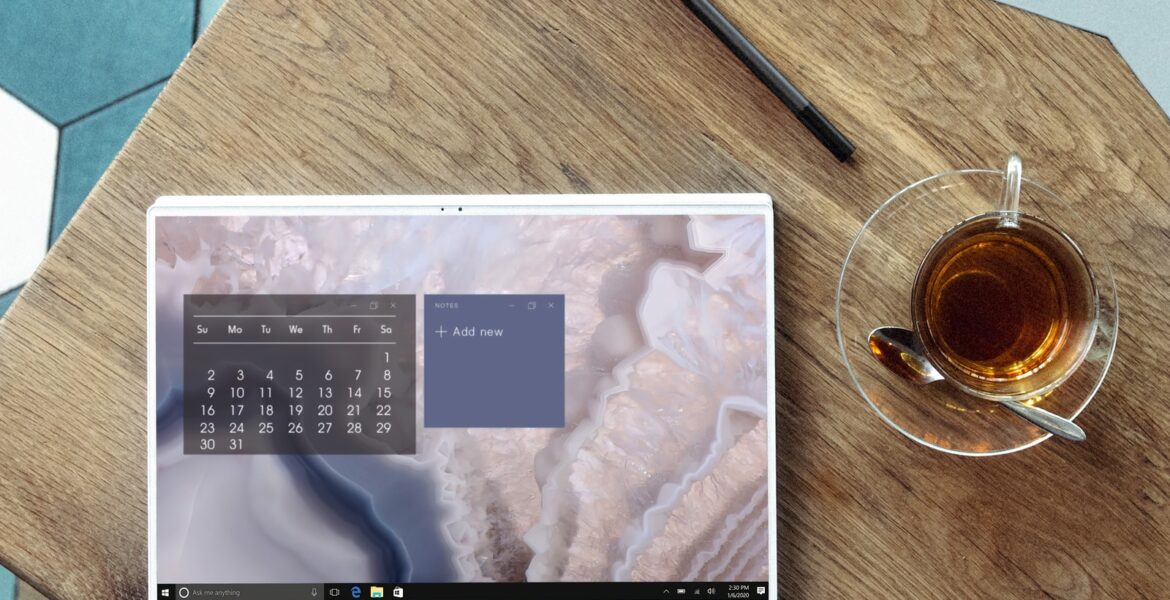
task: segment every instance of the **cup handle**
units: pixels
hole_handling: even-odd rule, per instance
[[[1004,184],[999,205],[1000,218],[999,227],[1012,228],[1019,228],[1019,201],[1022,173],[1022,161],[1017,153],[1012,152],[1008,157],[1004,175]]]

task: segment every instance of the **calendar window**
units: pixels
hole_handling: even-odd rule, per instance
[[[184,399],[184,454],[413,454],[415,450],[415,297],[411,295],[186,295],[184,309]]]

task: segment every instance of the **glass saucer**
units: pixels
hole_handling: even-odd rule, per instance
[[[910,185],[885,201],[861,227],[846,257],[839,279],[836,303],[837,338],[842,358],[856,390],[888,425],[918,443],[948,453],[972,456],[1007,454],[1034,446],[1051,436],[993,401],[973,397],[944,382],[921,386],[906,381],[881,365],[870,353],[867,337],[874,328],[884,325],[911,327],[910,302],[912,284],[918,265],[934,242],[952,226],[973,215],[997,211],[1005,174],[998,170],[970,169],[939,174]],[[1043,219],[1059,228],[1078,244],[1095,278],[1098,306],[1098,328],[1086,358],[1069,379],[1046,395],[1025,401],[1070,419],[1080,414],[1094,397],[1111,363],[1116,343],[1118,304],[1112,269],[1089,222],[1072,206],[1041,185],[1023,178],[1020,194],[1020,211]]]

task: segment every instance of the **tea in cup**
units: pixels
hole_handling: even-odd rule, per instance
[[[1095,334],[1097,306],[1093,274],[1076,244],[1068,236],[1040,218],[1020,213],[1006,225],[1003,213],[989,213],[970,218],[951,229],[936,242],[920,265],[912,290],[913,326],[926,356],[947,380],[972,394],[999,400],[1042,395],[1064,381],[1085,357]]]

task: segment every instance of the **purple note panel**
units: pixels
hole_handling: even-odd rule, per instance
[[[491,294],[487,295],[426,295],[424,301],[424,427],[560,428],[565,424],[565,316],[563,295],[531,295]]]

